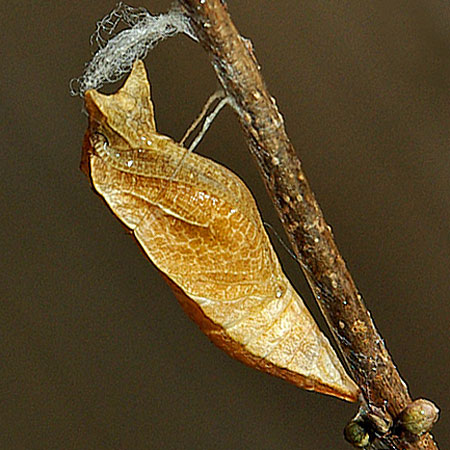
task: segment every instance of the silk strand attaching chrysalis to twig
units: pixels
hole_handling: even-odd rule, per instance
[[[119,2],[116,7],[106,16],[97,22],[97,29],[91,37],[91,45],[97,44],[92,59],[87,64],[82,77],[71,79],[71,94],[83,96],[88,89],[99,89],[106,83],[114,83],[130,72],[134,61],[145,58],[148,52],[160,42],[172,36],[182,33],[194,40],[198,40],[191,29],[189,21],[185,14],[178,7],[173,7],[170,11],[156,15],[151,14],[144,8],[135,8]],[[122,24],[125,29],[119,29]]]

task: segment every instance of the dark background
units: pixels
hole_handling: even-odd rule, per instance
[[[186,317],[167,286],[89,186],[88,181],[78,169],[82,137],[87,123],[80,99],[69,96],[69,79],[80,75],[90,57],[89,38],[97,21],[114,7],[114,1],[12,1],[1,6],[1,179],[0,449],[347,449],[341,431],[357,406],[301,390],[236,362],[214,347]],[[358,1],[307,0],[303,1],[229,1],[229,9],[241,33],[252,40],[269,89],[277,100],[290,135],[350,269],[414,397],[424,396],[434,400],[444,411],[434,430],[443,450],[450,443],[449,336],[450,102],[450,6],[446,0],[392,0]],[[218,84],[202,48],[183,36],[161,43],[147,58],[159,131],[179,139]],[[198,150],[225,164],[244,177],[257,199],[264,218],[281,230],[233,114],[228,110],[220,115]],[[323,327],[304,280],[294,262],[280,249],[285,268]],[[168,9],[170,1],[146,1],[144,5],[156,13]]]

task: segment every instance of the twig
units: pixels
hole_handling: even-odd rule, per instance
[[[364,408],[373,416],[387,423],[397,416],[411,401],[407,386],[400,376],[341,256],[334,241],[331,229],[327,224],[306,178],[299,160],[285,130],[283,120],[262,79],[250,42],[241,37],[231,20],[223,0],[179,0],[191,21],[191,25],[199,40],[208,53],[223,88],[234,100],[242,128],[247,138],[250,150],[257,162],[266,186],[317,301],[353,377],[362,390]],[[425,449],[438,449],[429,433],[415,438],[390,432],[389,436],[379,438],[372,448]]]

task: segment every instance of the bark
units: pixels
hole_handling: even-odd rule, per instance
[[[407,386],[401,377],[376,327],[336,246],[331,229],[326,222],[305,175],[300,161],[286,133],[283,121],[275,102],[267,90],[249,41],[241,37],[231,20],[224,2],[219,0],[179,0],[191,20],[191,24],[200,42],[208,53],[217,75],[224,89],[233,100],[251,152],[256,160],[265,184],[316,299],[353,378],[361,388],[363,409],[371,415],[386,423],[392,422],[411,401]],[[384,437],[377,438],[372,448],[438,449],[430,434],[417,437],[389,431]],[[375,420],[372,425],[379,430]]]

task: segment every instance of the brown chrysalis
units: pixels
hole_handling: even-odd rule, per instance
[[[191,153],[168,137],[156,132],[149,84],[143,62],[137,61],[123,88],[113,95],[104,95],[89,89],[84,96],[89,116],[89,126],[84,139],[82,167],[89,175],[94,189],[102,197],[116,217],[132,232],[147,256],[163,275],[187,313],[213,342],[233,357],[251,366],[285,379],[303,388],[335,396],[350,401],[356,401],[359,389],[348,376],[327,339],[321,332],[303,302],[284,274],[264,228],[253,197],[243,182],[231,171],[207,158]]]

